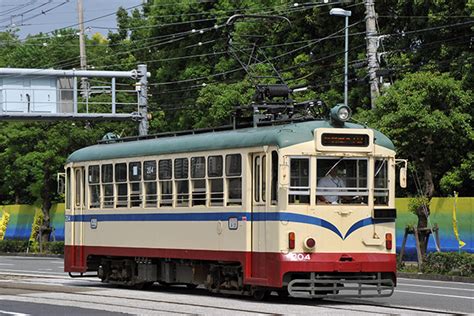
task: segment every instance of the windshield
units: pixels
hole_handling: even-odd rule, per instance
[[[368,202],[368,158],[346,158],[342,157],[338,158],[329,157],[317,158],[316,200],[318,204],[338,204],[342,203],[349,204],[367,204]]]

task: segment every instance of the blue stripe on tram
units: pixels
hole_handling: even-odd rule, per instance
[[[365,218],[353,224],[344,236],[335,225],[323,219],[313,216],[284,212],[257,212],[253,213],[247,212],[215,212],[213,213],[175,213],[151,214],[147,213],[127,214],[103,214],[71,215],[66,215],[66,222],[90,222],[93,218],[99,222],[147,221],[194,221],[198,222],[213,221],[226,221],[230,218],[237,218],[238,220],[259,221],[284,221],[298,223],[308,224],[321,227],[330,230],[344,240],[355,231],[366,226],[381,223],[395,222],[393,219],[381,219]]]

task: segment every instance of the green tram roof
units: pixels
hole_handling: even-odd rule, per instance
[[[309,121],[295,123],[262,127],[209,132],[198,134],[192,134],[140,140],[127,142],[120,142],[104,144],[99,144],[83,148],[72,153],[68,158],[67,162],[74,162],[104,160],[120,158],[125,158],[166,154],[230,149],[235,148],[255,147],[268,145],[282,148],[308,141],[314,139],[313,130],[319,128],[334,128],[326,121]],[[393,143],[384,135],[374,129],[375,140],[375,144],[385,147],[392,150],[395,150]],[[365,128],[364,126],[350,123],[346,123],[341,129],[348,128]]]

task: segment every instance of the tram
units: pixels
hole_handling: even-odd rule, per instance
[[[340,104],[324,119],[304,121],[291,121],[263,126],[225,130],[193,131],[176,135],[160,135],[108,141],[78,150],[70,155],[66,163],[65,270],[73,276],[97,275],[103,282],[141,287],[158,282],[165,285],[205,286],[212,293],[237,293],[262,298],[272,292],[297,297],[374,297],[391,296],[396,285],[395,204],[396,165],[401,163],[400,184],[404,187],[406,180],[406,161],[396,160],[394,144],[380,132],[359,124],[349,123],[351,109]]]

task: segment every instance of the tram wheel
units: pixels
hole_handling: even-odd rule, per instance
[[[270,292],[268,290],[262,289],[257,289],[253,290],[252,296],[255,301],[262,301],[266,299],[269,295]]]

